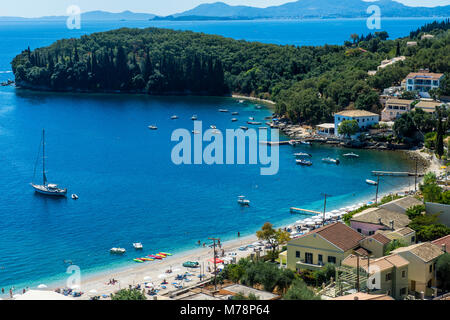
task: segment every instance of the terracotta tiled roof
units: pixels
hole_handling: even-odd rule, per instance
[[[408,105],[407,106],[411,105],[414,101],[415,100],[401,99],[393,98],[389,98],[386,102],[386,104],[404,105]]]
[[[413,196],[405,196],[407,197],[400,198],[389,202],[385,204],[380,206],[381,207],[390,207],[394,205],[405,211],[409,208],[418,205],[423,205],[423,202],[419,200]]]
[[[364,248],[360,247],[356,249],[355,252],[356,253],[361,256],[368,256],[370,255],[370,251]]]
[[[363,110],[344,110],[335,114],[337,115],[351,117],[367,117],[378,116],[378,114],[377,114]]]
[[[354,248],[358,246],[360,241],[365,237],[350,227],[340,222],[335,222],[337,223],[330,224],[314,230],[296,239],[299,239],[314,233],[319,235],[339,248],[344,251]]]
[[[446,252],[449,253],[450,253],[450,234],[448,235],[443,237],[432,241],[432,243],[438,246],[442,249],[442,248],[443,243],[446,247]]]
[[[354,215],[351,219],[351,221],[355,221],[368,223],[375,224],[379,224],[381,218],[381,224],[389,228],[391,227],[390,222],[391,220],[394,224],[394,229],[395,229],[407,226],[410,222],[410,220],[405,214],[392,211],[381,208],[370,208],[365,210],[360,213]]]
[[[437,80],[441,78],[444,74],[440,73],[422,72],[417,72],[413,73],[409,73],[406,78],[424,79],[427,80]]]
[[[376,240],[384,245],[389,243],[391,240],[382,234],[381,233],[377,233],[368,237],[369,238],[374,238],[372,239]]]
[[[395,232],[403,236],[404,236],[411,233],[415,232],[414,230],[408,227],[404,227],[394,231]]]
[[[421,259],[425,262],[429,262],[438,257],[443,253],[440,247],[430,242],[426,242],[422,243],[416,244],[406,247],[397,248],[391,252],[396,253],[400,253],[408,251],[415,255]]]
[[[397,254],[392,254],[392,255],[381,257],[376,259],[372,259],[362,258],[359,259],[359,266],[367,271],[368,269],[368,265],[373,266],[377,266],[380,271],[388,270],[394,267],[402,267],[408,265],[409,263],[408,261]],[[357,266],[357,256],[352,254],[345,258],[342,262],[342,264],[348,266],[356,268]],[[374,273],[376,271],[371,268],[371,273]]]

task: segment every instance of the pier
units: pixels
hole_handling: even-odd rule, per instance
[[[400,177],[409,176],[416,176],[420,177],[424,175],[423,173],[418,173],[404,172],[400,172],[382,171],[372,171],[372,175],[377,176],[396,176]]]
[[[290,210],[291,213],[299,213],[313,215],[321,215],[324,213],[322,212],[321,212],[305,209],[293,207],[291,207]]]

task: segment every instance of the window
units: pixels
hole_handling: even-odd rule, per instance
[[[415,243],[415,236],[412,236],[411,238],[411,242],[414,243]]]
[[[433,267],[430,263],[429,270],[430,274],[431,273],[433,269]]]
[[[359,228],[356,230],[360,233],[362,233],[362,230]]]
[[[405,288],[400,289],[400,295],[406,295],[407,290],[406,286]]]
[[[374,231],[368,231],[370,232],[367,234],[372,235],[374,234]]]
[[[390,281],[391,280],[392,274],[391,273],[387,273],[385,279],[386,281]]]
[[[305,262],[309,264],[313,264],[313,254],[311,253],[307,253],[309,252],[305,253]]]
[[[402,278],[405,278],[406,276],[406,270],[403,270],[402,273]]]
[[[323,255],[321,254],[318,255],[318,260],[319,264],[323,264]]]
[[[296,251],[296,258],[300,258],[300,251]]]
[[[336,264],[336,257],[332,256],[328,256],[328,263],[331,263]]]
[[[430,288],[431,288],[432,284],[432,280],[430,279],[427,284],[427,287]]]

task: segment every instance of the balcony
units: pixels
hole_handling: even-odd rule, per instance
[[[308,269],[313,271],[318,270],[319,270],[324,266],[323,262],[322,264],[318,264],[306,263],[304,259],[302,259],[296,262],[296,268],[299,269]]]

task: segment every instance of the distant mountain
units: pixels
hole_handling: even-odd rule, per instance
[[[139,20],[147,20],[152,19],[156,16],[154,14],[140,13],[136,13],[129,11],[125,11],[118,13],[114,13],[102,11],[89,11],[91,12],[82,13],[81,15],[82,21],[109,21],[132,20],[134,21]],[[0,17],[0,21],[26,21],[30,20],[49,21],[55,21],[66,20],[68,16],[46,16],[44,17],[34,18],[12,17]]]
[[[178,18],[186,16],[201,17],[218,17],[229,18],[242,17],[254,19],[261,18],[356,18],[367,17],[370,15],[366,11],[370,5],[376,5],[380,7],[382,17],[450,17],[450,6],[440,6],[431,8],[423,7],[410,7],[395,1],[389,0],[382,0],[371,2],[367,2],[360,0],[301,0],[281,5],[264,8],[259,8],[247,6],[231,6],[222,2],[218,2],[210,4],[202,4],[190,10],[181,13],[175,14],[172,17]]]

